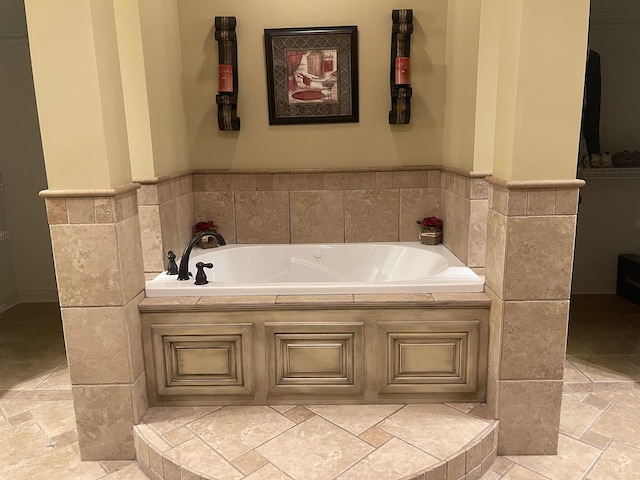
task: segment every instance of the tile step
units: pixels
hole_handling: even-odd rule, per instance
[[[498,421],[486,418],[486,404],[412,404],[408,405],[344,405],[197,407],[151,407],[139,425],[133,427],[138,465],[151,480],[300,480],[304,479],[349,480],[369,479],[384,480],[442,480],[479,479],[491,466],[496,458],[498,430]]]

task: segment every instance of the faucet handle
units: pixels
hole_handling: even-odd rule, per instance
[[[179,270],[175,260],[176,256],[174,252],[173,251],[169,251],[167,256],[168,258],[167,275],[177,275]]]
[[[199,262],[195,264],[197,269],[195,285],[204,285],[209,283],[206,276],[205,271],[204,273],[204,268],[213,268],[213,263],[208,263]]]

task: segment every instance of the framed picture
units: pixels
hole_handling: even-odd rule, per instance
[[[295,124],[359,122],[358,97],[358,67],[357,26],[342,26],[340,27],[321,27],[268,29],[264,29],[269,115],[270,125]]]

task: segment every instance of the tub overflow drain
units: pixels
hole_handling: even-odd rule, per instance
[[[320,249],[315,249],[313,253],[313,255],[315,258],[319,258],[322,257],[322,253]]]

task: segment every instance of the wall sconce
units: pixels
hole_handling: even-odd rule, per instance
[[[218,125],[220,130],[227,131],[240,130],[240,120],[237,116],[238,77],[237,66],[237,48],[236,25],[236,17],[215,17],[214,21],[215,27],[215,38],[218,43],[218,52],[219,56],[218,67],[218,93],[216,96],[216,102],[218,106]]]
[[[409,124],[410,122],[412,92],[410,74],[410,37],[413,31],[413,13],[412,9],[403,9],[401,10],[392,10],[392,15],[391,62],[390,81],[392,109],[389,113],[389,124]]]

